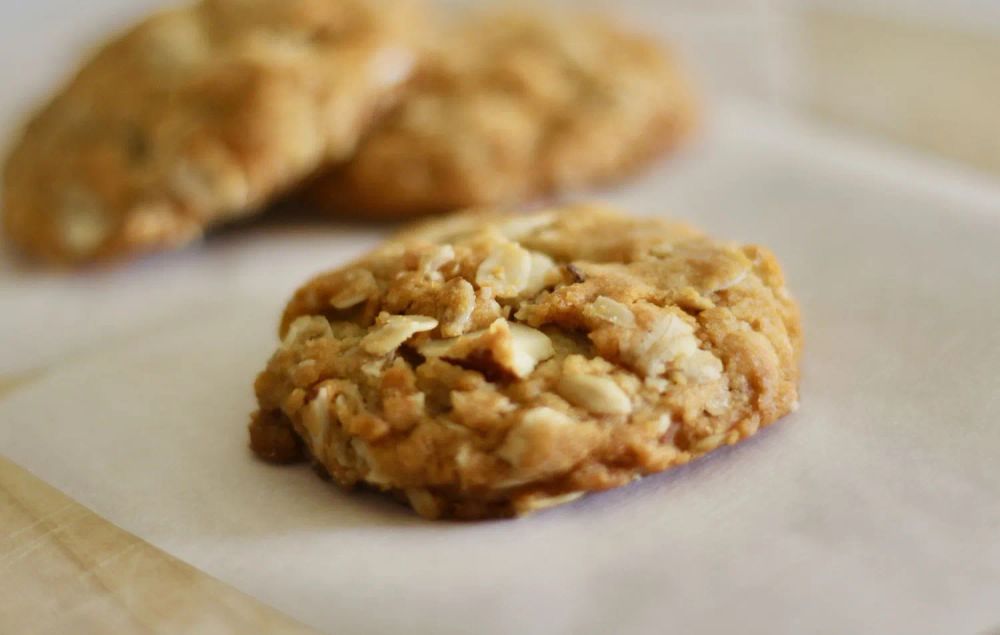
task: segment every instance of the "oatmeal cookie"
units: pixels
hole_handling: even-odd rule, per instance
[[[479,205],[495,205],[614,180],[678,143],[693,125],[695,108],[690,87],[669,53],[647,38],[622,29],[603,17],[556,13],[509,12],[474,16],[447,29],[421,57],[423,63],[401,101],[366,137],[354,159],[306,187],[305,197],[316,205],[339,213],[401,217]]]
[[[764,247],[716,241],[688,226],[660,219],[627,217],[602,207],[578,205],[525,216],[485,213],[457,215],[408,231],[344,268],[318,276],[296,292],[285,311],[280,329],[283,342],[255,383],[259,407],[250,424],[251,446],[260,457],[281,462],[309,456],[343,487],[364,484],[396,495],[425,517],[487,518],[516,515],[570,501],[588,492],[617,487],[745,438],[796,408],[800,336],[798,309],[786,290],[778,262]]]
[[[385,108],[415,63],[409,34],[420,20],[407,0],[203,0],[197,4],[153,15],[100,49],[27,125],[7,161],[4,176],[4,224],[7,234],[28,253],[53,262],[67,264],[113,259],[181,245],[201,235],[207,226],[254,212],[277,193],[297,184],[324,163],[346,159],[377,109]]]

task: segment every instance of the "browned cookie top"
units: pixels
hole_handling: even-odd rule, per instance
[[[800,334],[798,309],[787,293],[777,261],[765,248],[716,241],[687,226],[658,219],[631,218],[598,206],[573,206],[528,216],[469,214],[447,218],[402,234],[355,263],[315,278],[296,293],[283,315],[281,345],[255,383],[260,407],[251,424],[252,448],[274,462],[295,460],[303,451],[344,486],[362,482],[404,498],[422,515],[473,518],[511,515],[561,503],[588,492],[619,486],[744,438],[794,409],[796,404]]]
[[[8,235],[28,253],[57,263],[77,263],[123,257],[185,243],[200,235],[207,225],[253,212],[275,194],[295,184],[325,162],[342,160],[351,153],[370,118],[408,75],[414,60],[406,32],[415,28],[414,14],[406,0],[204,0],[194,5],[153,15],[102,47],[28,124],[6,162],[3,222]]]
[[[396,108],[372,130],[348,165],[318,179],[307,192],[313,201],[344,214],[405,216],[477,205],[507,203],[544,193],[595,184],[616,178],[676,143],[692,126],[695,109],[689,87],[669,54],[650,40],[616,26],[606,18],[575,14],[511,12],[475,16],[446,29],[426,52],[416,78]]]

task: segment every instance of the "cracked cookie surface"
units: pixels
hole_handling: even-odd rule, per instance
[[[255,383],[259,407],[250,424],[251,446],[259,456],[278,463],[309,457],[342,486],[365,484],[395,495],[426,517],[488,518],[516,515],[569,501],[588,492],[617,487],[747,437],[796,408],[800,336],[797,306],[788,294],[776,259],[765,248],[717,241],[684,224],[653,218],[632,218],[600,206],[576,205],[520,217],[485,212],[459,214],[408,230],[346,267],[318,276],[297,291],[285,310],[280,330],[283,342]]]
[[[183,244],[200,236],[206,226],[249,214],[326,163],[345,160],[376,111],[385,107],[415,63],[408,36],[419,20],[407,0],[203,0],[197,4],[153,15],[102,47],[27,125],[7,161],[4,176],[4,224],[7,235],[29,255],[62,264],[115,259]]]
[[[622,29],[607,18],[581,14],[510,11],[472,15],[445,28],[421,57],[422,63],[399,103],[369,133],[350,162],[306,187],[306,196],[314,203],[345,215],[406,216],[475,206],[505,204],[550,193],[612,181],[637,168],[680,141],[694,124],[695,108],[689,85],[669,53],[646,37]]]

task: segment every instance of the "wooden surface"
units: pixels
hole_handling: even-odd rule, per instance
[[[806,109],[826,120],[834,121],[877,137],[884,137],[917,150],[954,160],[995,175],[1000,173],[1000,32],[988,29],[977,31],[915,18],[893,19],[818,9],[803,14],[798,22],[801,49],[798,53],[802,86],[798,87]]]
[[[194,633],[206,635],[265,633],[284,635],[314,633],[291,619],[170,556],[104,520],[0,456],[0,634],[104,635],[160,633],[174,635]]]

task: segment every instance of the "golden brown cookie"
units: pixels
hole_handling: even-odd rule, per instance
[[[623,176],[679,142],[694,124],[695,107],[690,88],[671,56],[648,38],[621,29],[606,18],[574,14],[511,12],[473,17],[446,30],[422,56],[423,63],[401,102],[369,132],[352,161],[308,186],[304,195],[317,205],[345,215],[408,216],[474,206],[510,203],[543,194],[602,183]]]
[[[273,197],[315,171],[321,164],[346,159],[374,114],[407,78],[414,63],[408,35],[419,21],[407,0],[204,0],[194,5],[153,15],[100,49],[27,125],[8,159],[4,175],[4,224],[7,234],[28,253],[56,263],[76,263],[121,258],[183,244],[201,235],[207,226],[252,213]]]
[[[520,514],[572,500],[586,493],[620,486],[747,437],[796,408],[800,330],[798,313],[775,259],[765,248],[716,241],[687,226],[659,219],[631,218],[598,206],[571,206],[525,217],[485,213],[453,216],[406,232],[346,267],[319,276],[300,289],[286,308],[280,331],[283,342],[255,383],[259,406],[250,425],[251,447],[263,458],[283,463],[307,455],[344,487],[365,484],[400,497],[425,517],[485,518]]]

